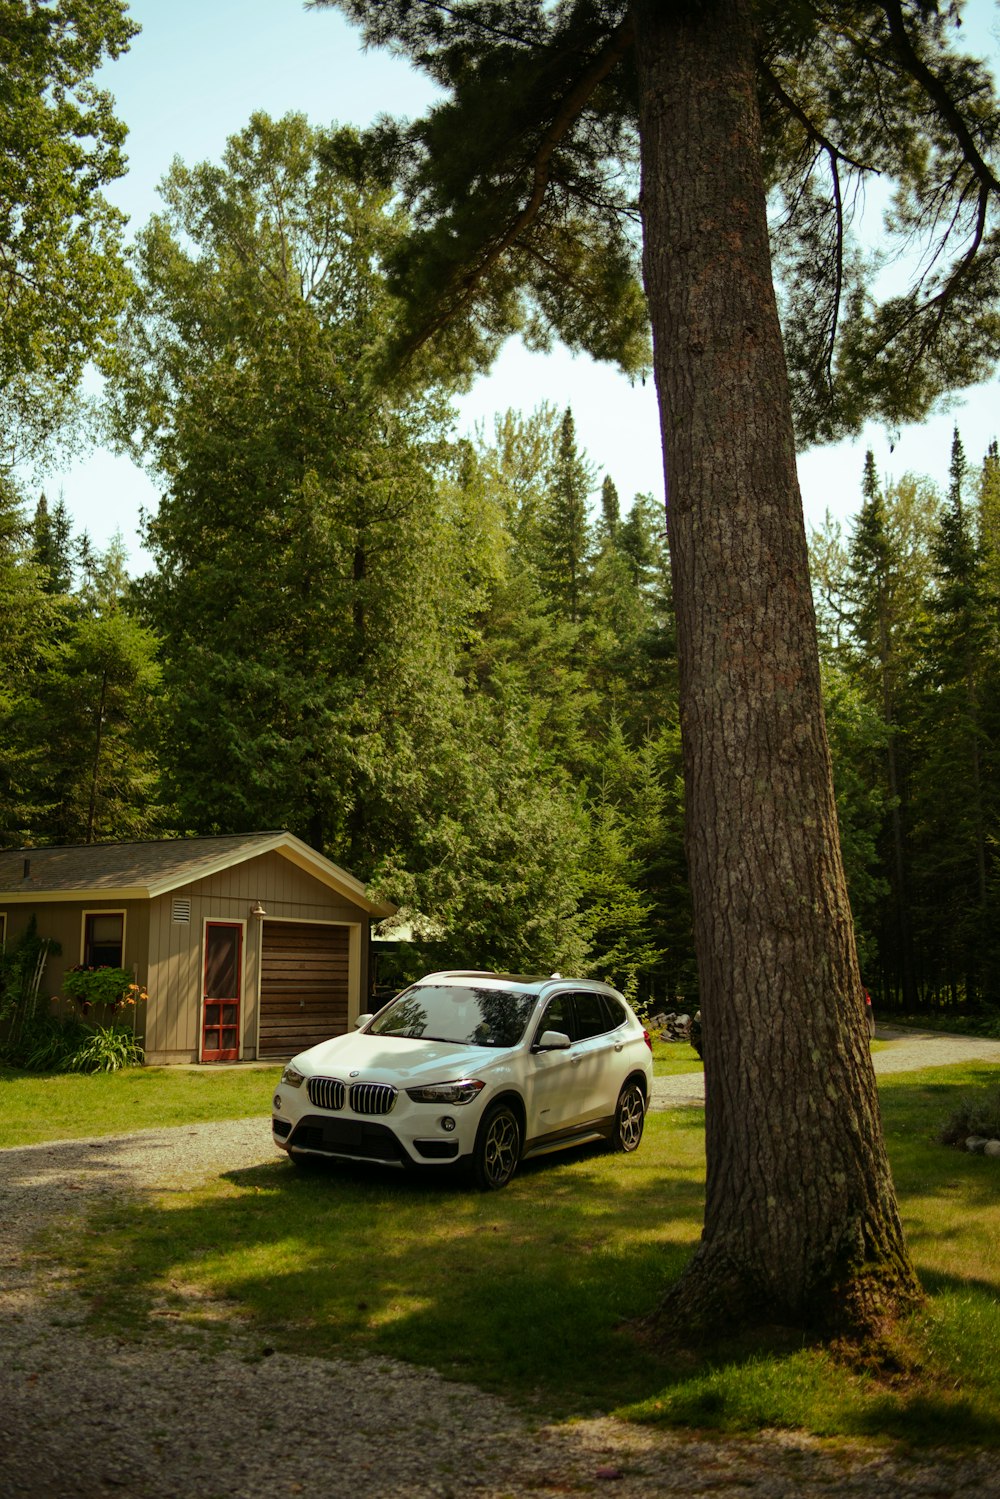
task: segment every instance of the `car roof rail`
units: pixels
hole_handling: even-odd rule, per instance
[[[457,969],[455,970],[443,970],[424,975],[420,982],[424,982],[431,979],[452,978],[493,977],[498,976],[495,970],[483,970]]]

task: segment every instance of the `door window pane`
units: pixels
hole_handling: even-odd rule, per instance
[[[544,1031],[551,1030],[568,1035],[572,1041],[573,1035],[570,1019],[569,1002],[568,997],[564,995],[557,995],[550,1001],[545,1010],[537,1033],[539,1037]]]
[[[575,1039],[582,1040],[604,1033],[608,1028],[602,998],[598,993],[579,992],[574,995],[574,1001],[576,1020],[576,1030]]]
[[[238,979],[240,928],[212,925],[207,928],[206,943],[206,964],[205,995],[206,999],[227,999],[239,997]]]

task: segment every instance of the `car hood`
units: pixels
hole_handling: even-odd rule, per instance
[[[447,1081],[478,1075],[509,1058],[511,1049],[498,1050],[452,1042],[375,1035],[356,1032],[328,1040],[295,1057],[294,1065],[307,1076],[326,1075],[348,1081],[355,1072],[360,1080],[384,1082],[404,1087],[425,1080]]]

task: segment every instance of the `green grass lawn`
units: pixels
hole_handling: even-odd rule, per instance
[[[270,1094],[282,1068],[142,1068],[110,1073],[40,1075],[0,1066],[0,1148],[180,1124],[267,1114],[270,1106]],[[702,1062],[687,1043],[666,1043],[654,1042],[654,1070],[657,1077],[702,1071]]]
[[[64,1139],[83,1138],[142,1129],[268,1114],[272,1089],[282,1068],[138,1068],[109,1073],[40,1075],[0,1066],[0,1148]]]
[[[94,1324],[123,1336],[205,1340],[237,1326],[252,1357],[273,1348],[324,1356],[389,1355],[501,1392],[549,1417],[616,1410],[631,1420],[737,1431],[786,1426],[829,1436],[894,1436],[914,1443],[985,1444],[1000,1441],[1000,1162],[938,1146],[935,1133],[960,1093],[995,1085],[996,1069],[972,1065],[890,1076],[880,1087],[887,1136],[909,1240],[929,1301],[904,1331],[907,1359],[895,1372],[860,1367],[799,1339],[746,1340],[683,1360],[664,1358],[635,1335],[635,1325],[682,1268],[700,1233],[704,1171],[703,1112],[688,1108],[649,1116],[643,1147],[631,1158],[586,1150],[529,1163],[502,1194],[479,1195],[456,1181],[337,1166],[302,1172],[282,1158],[179,1192],[170,1188],[134,1203],[92,1201],[73,1234],[63,1225],[38,1246],[40,1275],[57,1271],[84,1295]],[[259,1090],[248,1111],[233,1092],[215,1117],[267,1108],[269,1073],[159,1075],[174,1108],[191,1080]],[[136,1104],[125,1079],[104,1097]]]
[[[654,1076],[668,1076],[703,1071],[703,1064],[695,1050],[686,1042],[664,1042],[655,1036],[653,1044]]]

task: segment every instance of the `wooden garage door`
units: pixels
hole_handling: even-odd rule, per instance
[[[348,955],[349,933],[348,927],[265,921],[263,925],[259,1057],[286,1059],[332,1035],[346,1032],[348,1017]]]

